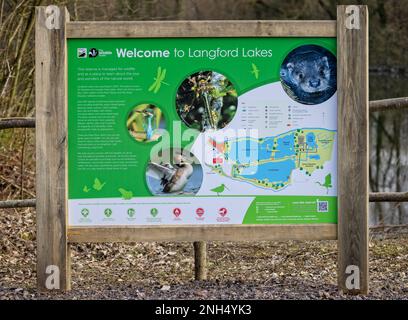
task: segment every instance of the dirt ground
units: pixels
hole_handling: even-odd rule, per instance
[[[191,243],[145,243],[123,244],[84,244],[72,246],[72,290],[67,293],[54,293],[50,294],[38,293],[35,288],[36,275],[35,268],[36,247],[35,236],[35,214],[33,209],[0,209],[0,299],[212,299],[408,299],[408,237],[403,234],[390,237],[378,231],[370,240],[370,292],[368,296],[347,297],[337,291],[336,274],[337,245],[335,241],[314,241],[264,242],[248,243],[213,242],[208,244],[209,276],[207,281],[199,282],[193,280],[193,247]]]

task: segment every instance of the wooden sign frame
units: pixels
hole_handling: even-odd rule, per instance
[[[60,280],[56,289],[70,290],[70,243],[95,242],[178,241],[218,241],[305,240],[338,240],[339,256],[339,286],[342,290],[355,293],[365,293],[368,289],[368,88],[368,15],[366,6],[356,6],[360,20],[359,29],[348,29],[346,23],[349,13],[346,6],[338,6],[338,21],[222,21],[70,22],[66,7],[59,7],[59,28],[48,29],[45,21],[48,17],[45,7],[36,7],[36,143],[37,233],[38,257],[37,268],[38,288],[42,290],[48,289],[46,282],[50,272],[49,266],[57,266]],[[138,226],[114,227],[68,227],[67,216],[67,38],[143,38],[147,37],[337,37],[338,89],[338,224],[270,225]],[[346,284],[350,265],[359,267],[359,288],[350,289]]]

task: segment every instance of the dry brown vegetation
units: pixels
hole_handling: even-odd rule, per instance
[[[72,291],[66,294],[60,293],[39,294],[35,288],[35,214],[33,209],[16,210],[8,209],[0,212],[0,299],[257,299],[408,299],[408,235],[391,233],[383,240],[384,232],[373,234],[370,243],[370,293],[366,296],[346,296],[338,292],[336,270],[337,246],[335,241],[310,241],[264,242],[248,243],[213,242],[208,244],[208,280],[203,282],[194,282],[193,265],[193,247],[191,243],[168,243],[98,244],[72,245]]]

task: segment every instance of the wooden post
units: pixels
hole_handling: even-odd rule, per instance
[[[66,161],[65,157],[66,145],[66,107],[67,101],[66,58],[66,46],[65,23],[70,19],[65,7],[48,6],[50,7],[36,7],[35,49],[36,61],[36,152],[36,191],[37,239],[37,286],[39,290],[48,290],[53,289],[70,290],[70,255],[67,243],[66,184]]]
[[[369,112],[368,89],[368,10],[366,6],[342,6],[337,6],[338,98],[338,212],[338,284],[340,289],[346,293],[359,294],[364,294],[368,293],[368,154],[368,116]]]
[[[206,280],[207,278],[207,246],[206,242],[202,241],[198,241],[193,243],[194,249],[194,258],[195,266],[194,264],[195,272],[195,280]]]

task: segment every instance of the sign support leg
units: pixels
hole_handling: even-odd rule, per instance
[[[369,90],[368,81],[368,10],[366,6],[342,6],[337,7],[338,93],[338,248],[338,287],[344,292],[354,294],[367,294],[369,281],[368,266],[368,170],[369,166],[368,157],[368,94]]]
[[[65,24],[69,19],[69,15],[65,7],[50,6],[46,7],[36,7],[35,47],[36,63],[36,152],[36,191],[37,239],[37,289],[42,290],[70,290],[70,254],[67,242],[67,228],[66,161],[65,157],[66,143],[66,107],[67,103],[66,52],[66,43]]]
[[[207,278],[207,243],[204,241],[198,241],[193,243],[194,249],[194,263],[195,263],[194,267],[195,271],[195,280],[206,280]]]

